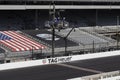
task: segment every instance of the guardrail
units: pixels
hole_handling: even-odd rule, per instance
[[[49,58],[37,60],[26,61],[22,62],[18,62],[10,63],[0,64],[0,70],[6,70],[11,69],[22,68],[35,66],[46,65],[51,64],[55,64],[59,63],[68,62],[80,60],[84,60],[97,58],[108,57],[112,56],[116,56],[120,55],[120,50],[118,51],[113,51],[107,52],[103,52],[91,54],[85,54],[79,55],[67,56],[59,57]]]

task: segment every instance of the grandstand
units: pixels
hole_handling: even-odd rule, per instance
[[[50,45],[53,45],[51,43],[52,39],[51,35],[52,37],[52,33],[51,33],[46,30],[29,30],[27,31],[23,31],[23,32],[28,34],[36,38],[37,38],[42,41]],[[54,35],[56,36],[55,41],[55,47],[57,48],[64,47],[64,38],[58,35]],[[66,42],[68,42],[68,46],[77,46],[78,44],[69,40]],[[47,37],[47,35],[48,35],[48,36]]]
[[[1,35],[1,44],[2,44],[9,47],[11,50],[12,51],[14,52],[19,51],[24,51],[31,50],[33,48],[35,50],[40,49],[44,49],[45,47],[41,45],[36,42],[35,42],[30,39],[26,37],[16,33],[17,32],[11,31],[1,31],[0,33],[1,33],[0,37]]]
[[[49,18],[49,10],[21,10],[13,11],[15,10],[10,11],[9,9],[9,11],[5,11],[1,10],[0,13],[0,21],[1,19],[0,26],[0,30],[6,30],[6,28],[10,30],[23,30],[23,29],[25,30],[39,28],[39,29],[43,29],[45,25],[44,25],[47,20],[48,22]],[[97,25],[98,26],[113,26],[117,25],[117,16],[120,16],[120,11],[111,9],[109,10],[97,10],[97,14],[96,15],[96,10],[66,10],[63,12],[61,12],[61,16],[65,17],[68,22],[70,23],[70,27],[74,26],[77,27],[86,27],[90,26],[92,27]]]
[[[29,58],[34,51],[34,54],[38,54],[38,53],[42,55],[43,52],[44,56],[51,56],[51,52],[52,40],[51,30],[50,29],[48,30],[31,30],[13,31],[0,31],[0,39],[1,47],[4,47],[5,51],[6,50],[5,54],[7,54],[8,57],[14,57],[19,56],[17,57],[29,56]],[[114,48],[116,45],[116,39],[112,39],[111,37],[107,37],[104,35],[99,33],[98,29],[104,31],[107,29],[102,27],[101,27],[93,29],[92,27],[82,27],[78,28],[74,28],[74,30],[72,31],[67,39],[67,51],[71,51],[73,53],[71,54],[76,54],[77,51],[79,54],[83,54],[85,52],[89,53],[93,52],[93,48],[94,48],[94,52],[100,52],[104,49],[105,51],[110,49],[112,47]],[[65,47],[65,42],[64,38],[68,33],[71,29],[72,28],[70,28],[66,29],[60,30],[60,33],[57,29],[55,32],[55,55],[64,55]],[[6,56],[5,55],[1,55],[4,56]],[[82,51],[84,52],[81,52]]]
[[[75,1],[69,0],[54,0],[55,2],[57,11],[63,9],[63,12],[60,12],[62,17],[65,17],[68,22],[70,22],[70,25],[75,25],[76,27],[80,27],[97,26],[95,25],[100,26],[115,26],[116,24],[117,16],[120,16],[119,6],[120,2],[119,0],[73,0]],[[49,8],[50,10],[52,6],[51,0],[34,0],[36,1],[28,0],[1,0],[0,3],[1,4],[0,11],[0,20],[1,18],[0,27],[4,29],[0,29],[2,30],[6,30],[4,28],[10,29],[12,30],[23,29],[27,29],[44,28],[44,23],[49,20],[50,16],[48,13],[49,13]],[[64,9],[65,5],[69,5],[68,6],[69,9]],[[59,6],[57,5],[60,5],[64,7],[59,8]],[[106,7],[104,6],[110,6],[108,7],[104,8]],[[117,6],[116,8],[113,6]],[[98,7],[93,7],[96,6]],[[2,11],[5,10],[7,11]],[[90,7],[91,5],[91,9]],[[72,5],[74,6],[71,6]],[[44,7],[45,6],[47,7]],[[57,7],[58,6],[58,9]],[[72,7],[69,7],[70,6]]]
[[[105,43],[106,42],[107,44],[107,41],[98,37],[92,35],[83,31],[78,28],[75,28],[75,31],[70,34],[69,38],[71,38],[77,40],[75,41],[84,45],[88,45],[92,43],[93,41],[97,44],[98,43]],[[61,30],[60,32],[62,35],[66,35],[67,33],[67,31],[68,33],[70,29],[65,29],[67,30]]]
[[[40,61],[36,59],[42,59],[40,60],[42,64],[52,63],[67,62],[68,58],[72,59],[73,56],[75,56],[75,61],[79,57],[80,60],[84,59],[84,57],[87,58],[86,55],[90,58],[88,59],[94,58],[90,56],[93,56],[99,58],[100,56],[105,54],[105,57],[111,55],[111,56],[115,56],[119,54],[119,51],[116,51],[114,55],[112,51],[116,50],[120,50],[120,0],[0,0],[0,64],[5,63],[24,61],[31,60],[37,61],[39,62]],[[70,72],[75,69],[75,71],[81,72],[80,74],[85,74],[87,76],[84,76],[77,79],[80,80],[106,80],[107,78],[112,80],[112,77],[116,79],[120,75],[120,71],[116,71],[107,73],[103,73],[103,72],[106,68],[111,69],[107,66],[111,65],[115,67],[117,64],[113,64],[116,61],[112,61],[115,59],[119,64],[119,59],[118,59],[114,57],[109,59],[109,65],[108,64],[104,67],[104,66],[106,59],[101,58],[100,62],[104,64],[99,64],[99,60],[94,63],[91,60],[90,62],[84,61],[82,63],[86,63],[83,65],[81,65],[81,62],[80,63],[75,62],[64,64],[53,65],[56,69],[52,71],[56,71],[59,73],[56,75],[60,77],[59,72],[63,75],[61,71],[63,69],[63,73],[70,68],[71,70]],[[87,72],[91,72],[94,73],[94,69],[93,67],[93,71],[91,66],[96,67],[100,67],[104,69],[99,72],[103,74],[97,74],[89,76],[88,77]],[[46,22],[50,23],[49,24],[47,28],[46,27]],[[47,70],[52,67],[51,65],[49,66],[48,66]],[[47,75],[44,71],[43,77]],[[71,63],[77,63],[72,66]],[[49,75],[48,79],[53,76]],[[80,75],[79,74],[75,73],[76,76]],[[57,69],[57,66],[62,67]],[[74,74],[74,72],[69,74],[71,75]],[[67,27],[65,27],[65,22],[67,25]],[[37,76],[35,75],[35,79],[37,79]],[[70,80],[75,80],[73,79],[67,79]],[[75,66],[79,64],[80,66]],[[35,64],[37,64],[36,61]],[[51,75],[51,69],[50,73]],[[100,54],[98,55],[95,54]],[[86,67],[83,66],[85,65]]]
[[[61,56],[65,54],[65,47],[67,47],[67,49],[68,53],[76,54],[80,54],[98,52],[112,50],[116,49],[117,44],[119,47],[119,42],[117,42],[117,38],[116,33],[120,31],[119,25],[119,21],[118,17],[120,16],[120,10],[119,12],[120,6],[120,1],[118,0],[66,0],[33,0],[0,0],[0,43],[1,59],[4,59],[4,57],[7,57],[7,59],[14,58],[30,58],[35,54],[40,55],[40,58],[49,57],[51,56],[52,50],[52,33],[51,29],[46,29],[45,26],[45,22],[51,20],[51,15],[50,11],[52,11],[53,6],[52,6],[54,1],[55,5],[56,12],[55,16],[56,18],[65,19],[68,23],[69,21],[69,28],[60,30],[55,30],[55,56],[61,55],[59,56]],[[65,42],[65,38],[72,28],[74,28],[74,29],[67,38],[67,46],[66,46]]]

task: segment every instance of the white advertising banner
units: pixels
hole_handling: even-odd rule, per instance
[[[116,76],[114,77],[107,78],[101,79],[98,80],[120,80],[120,76]]]

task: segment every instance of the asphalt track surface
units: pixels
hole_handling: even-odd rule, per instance
[[[66,63],[59,64],[55,64],[40,66],[27,68],[17,69],[10,70],[0,71],[0,80],[64,80],[78,77],[85,76],[89,75],[96,74],[104,72],[108,72],[113,71],[120,70],[120,56],[115,56],[113,57],[103,58],[87,60],[79,61],[70,62]]]

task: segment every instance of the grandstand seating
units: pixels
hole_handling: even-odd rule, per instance
[[[23,35],[21,35],[21,34],[14,31],[0,31],[0,43],[6,46],[11,49],[11,51],[15,52],[19,51],[23,51],[36,50],[43,49],[46,47],[41,44]]]
[[[50,20],[49,11],[50,10],[29,10],[11,11],[7,10],[9,11],[0,11],[0,30],[21,30],[40,28],[40,29],[42,28],[43,30],[44,26],[45,21],[46,21]],[[66,10],[63,12],[61,12],[61,17],[65,17],[68,22],[70,23],[70,27],[74,27],[72,26],[79,27],[84,27],[97,26],[95,25],[100,26],[115,26],[117,23],[117,16],[120,16],[120,11],[114,10],[97,10],[97,14],[96,15],[96,10]],[[59,17],[57,14],[56,17]]]
[[[25,30],[21,32],[28,34],[33,37],[38,39],[45,43],[50,44],[48,45],[52,46],[52,37],[48,36],[47,35],[49,35],[53,34],[52,33],[46,30]],[[55,35],[55,48],[58,48],[65,47],[65,42],[64,37],[60,36],[56,34]],[[75,42],[71,41],[67,39],[67,44],[68,42],[67,46],[69,47],[73,46],[77,46],[79,45]],[[43,38],[41,37],[36,35],[43,35],[45,37],[47,38]],[[45,34],[46,34],[47,34],[46,36]],[[50,39],[47,39],[48,38]],[[56,40],[57,39],[59,40]]]
[[[0,30],[18,30],[19,28],[19,31],[22,27],[23,25],[23,20],[19,17],[15,15],[12,11],[0,11]]]
[[[5,53],[5,50],[1,48],[0,49],[0,53]]]
[[[75,28],[75,33],[74,31],[70,33],[72,34],[69,35],[69,37],[75,40],[76,42],[81,43],[85,45],[93,44],[93,40],[94,42],[94,43],[100,44],[103,43],[107,43],[107,41],[96,36],[90,34],[86,32],[84,32],[80,30],[78,29],[80,28]],[[67,30],[61,30],[59,33],[63,35],[66,35],[68,31],[69,33],[70,29],[65,29]]]

